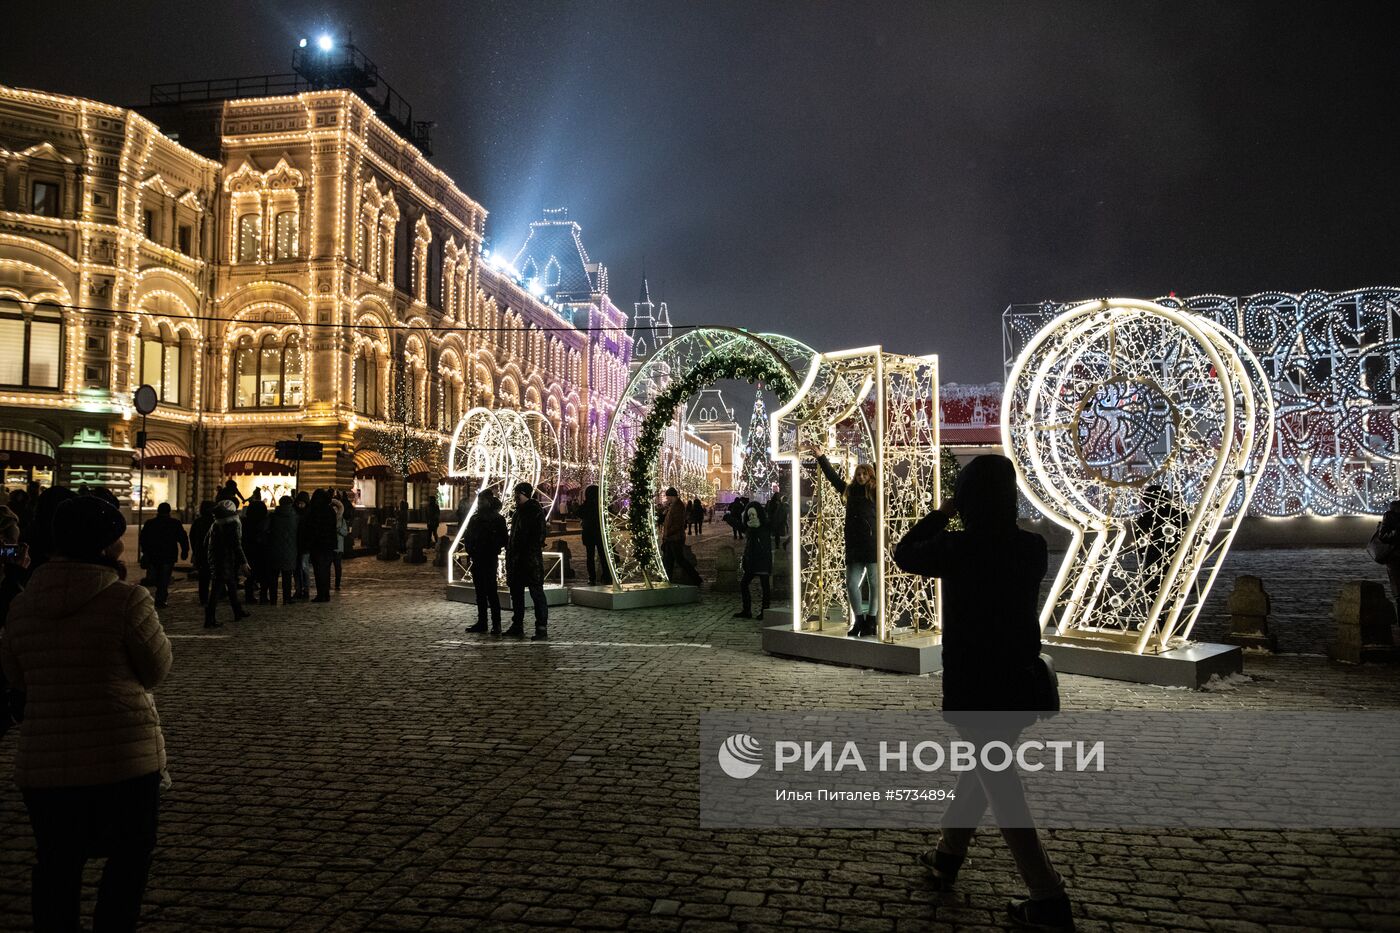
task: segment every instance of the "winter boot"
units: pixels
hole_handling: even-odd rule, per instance
[[[510,627],[504,633],[509,636],[520,637],[524,637],[523,621],[513,621]]]
[[[1007,912],[1013,923],[1020,927],[1057,933],[1066,933],[1075,929],[1070,900],[1066,895],[1062,894],[1056,897],[1044,899],[1020,899],[1011,901],[1008,905]]]
[[[964,855],[958,855],[938,849],[921,852],[917,859],[931,873],[934,890],[949,891],[955,883],[958,873],[965,859]]]
[[[471,626],[465,630],[469,633],[485,633],[489,630],[485,620],[480,620],[475,625]]]

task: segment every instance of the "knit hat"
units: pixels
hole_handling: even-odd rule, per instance
[[[225,518],[235,516],[238,511],[237,505],[234,501],[225,499],[218,502],[215,507],[215,518]]]
[[[527,482],[519,482],[513,489],[514,494],[528,497],[533,496],[534,492],[533,486]]]
[[[95,558],[124,535],[127,523],[118,509],[97,496],[79,496],[61,503],[55,511],[52,524],[53,548],[59,555],[81,560]]]
[[[668,497],[678,497],[680,492],[674,487],[668,487],[665,494]]]

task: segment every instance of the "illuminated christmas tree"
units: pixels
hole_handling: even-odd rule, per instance
[[[766,500],[772,492],[774,482],[778,480],[778,473],[769,451],[769,417],[760,392],[756,393],[743,453],[743,466],[736,490],[740,495]]]

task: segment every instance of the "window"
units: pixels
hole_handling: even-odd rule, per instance
[[[303,361],[297,334],[288,334],[284,339],[268,333],[256,344],[250,335],[241,335],[234,349],[234,393],[233,404],[235,408],[287,407],[299,407],[303,400]]]
[[[460,411],[458,397],[458,387],[456,381],[448,376],[443,376],[440,385],[440,394],[438,414],[438,429],[444,432],[449,432],[453,431],[460,417]]]
[[[186,255],[193,255],[192,248],[192,227],[189,225],[180,225],[178,229],[178,248],[180,252]]]
[[[57,389],[60,383],[62,340],[62,318],[59,309],[50,305],[40,305],[27,314],[19,303],[0,299],[0,384],[32,388]]]
[[[31,193],[31,213],[44,216],[59,216],[59,186],[56,182],[44,181],[36,181],[32,184]]]
[[[182,407],[188,405],[182,376],[187,368],[185,345],[177,334],[165,335],[154,333],[140,337],[139,360],[139,381],[143,384],[149,384],[156,390],[159,400],[165,403]]]
[[[143,233],[146,238],[151,240],[155,239],[155,212],[149,209],[143,210]]]
[[[380,397],[380,383],[378,354],[372,347],[364,345],[354,359],[353,384],[353,400],[355,411],[370,417],[377,417],[381,416]]]
[[[238,243],[237,256],[239,262],[254,262],[258,261],[261,235],[261,215],[254,213],[248,213],[240,216],[238,220]]]
[[[298,251],[298,243],[297,214],[293,211],[284,211],[277,214],[275,220],[275,255],[277,260],[287,260],[296,258]]]

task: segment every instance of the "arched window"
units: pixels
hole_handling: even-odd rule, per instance
[[[269,333],[256,343],[250,335],[242,335],[234,349],[234,395],[233,404],[235,408],[299,407],[303,400],[303,365],[301,349],[297,335],[292,333],[283,338]]]
[[[261,215],[257,213],[245,213],[238,218],[238,247],[237,254],[239,262],[254,262],[258,261],[261,235]]]
[[[12,300],[0,299],[0,385],[45,389],[58,389],[60,385],[63,340],[61,311],[52,305],[39,305],[27,313],[20,304]]]
[[[159,400],[167,404],[189,408],[190,401],[187,386],[189,367],[189,345],[178,333],[151,331],[139,337],[138,362],[139,369],[138,380],[141,384],[149,384],[156,390]]]
[[[380,417],[382,413],[381,403],[379,354],[370,344],[363,344],[354,359],[353,388],[355,412],[371,417]]]
[[[288,260],[296,258],[298,254],[298,219],[296,211],[282,211],[275,216],[275,256],[277,260]]]
[[[451,375],[443,374],[440,380],[440,389],[438,413],[438,430],[445,432],[450,432],[454,429],[460,417],[459,390],[457,382]]]
[[[545,268],[542,283],[546,288],[560,285],[561,269],[560,265],[555,257],[551,257]]]

